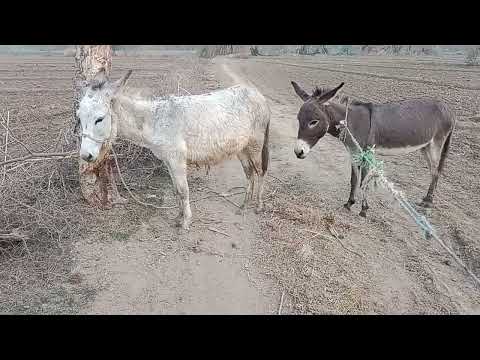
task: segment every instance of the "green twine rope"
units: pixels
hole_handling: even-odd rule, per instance
[[[352,156],[355,163],[359,166],[366,169],[372,169],[375,173],[379,175],[383,174],[383,161],[379,160],[375,157],[375,145],[368,147],[364,150],[360,149]]]

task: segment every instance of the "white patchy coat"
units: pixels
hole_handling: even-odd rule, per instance
[[[107,83],[98,89],[88,88],[80,103],[78,114],[81,120],[83,131],[82,144],[80,154],[85,160],[94,161],[99,154],[103,143],[107,141],[112,141],[117,137],[127,139],[138,145],[148,148],[167,165],[178,198],[180,209],[178,220],[182,222],[183,228],[188,229],[191,216],[188,185],[186,177],[186,163],[212,165],[236,155],[242,163],[249,183],[247,189],[244,206],[252,196],[254,180],[253,173],[258,175],[258,208],[263,208],[262,194],[264,174],[262,160],[262,150],[268,138],[268,127],[270,119],[270,110],[265,99],[259,91],[253,87],[240,85],[200,95],[160,98],[141,96],[123,88],[127,75],[123,82]],[[100,118],[104,119],[94,124]]]

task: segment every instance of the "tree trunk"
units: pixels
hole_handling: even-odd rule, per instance
[[[114,161],[109,155],[111,144],[103,146],[101,153],[96,162],[90,163],[79,158],[79,170],[80,186],[82,194],[87,202],[92,206],[104,209],[110,209],[116,203],[122,203],[127,201],[120,196],[114,178],[113,173]],[[79,84],[82,81],[91,81],[102,68],[108,77],[110,73],[113,52],[111,45],[77,45],[75,57],[74,92],[74,133],[80,126],[80,122],[76,114],[80,99],[81,90]]]

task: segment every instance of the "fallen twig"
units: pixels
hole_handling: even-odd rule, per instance
[[[240,208],[242,207],[231,200],[226,197],[228,197],[233,195],[235,194],[228,194],[220,193],[212,189],[208,188],[210,192],[211,192],[219,196],[225,200],[226,201],[232,204],[238,208]]]
[[[28,238],[27,237],[26,235],[14,230],[14,231],[10,233],[0,234],[0,241],[2,241],[6,242],[7,240],[18,241],[24,240]]]
[[[335,226],[331,225],[327,227],[329,231],[334,237],[342,239],[343,237],[343,235],[338,234],[338,233],[334,227]]]
[[[425,262],[427,266],[430,270],[433,276],[432,277],[436,280],[447,290],[448,294],[443,294],[451,300],[452,300],[451,296],[450,295],[448,295],[452,293],[450,289],[436,274],[436,273],[431,267],[427,260]]]
[[[14,229],[14,231],[10,233],[4,234],[0,234],[0,242],[2,242],[21,241],[29,257],[31,257],[31,254],[27,245],[26,241],[28,238],[26,235],[19,232],[18,229]]]
[[[7,160],[8,146],[8,137],[9,133],[10,132],[6,131],[5,136],[5,141],[4,158],[4,162],[8,161]],[[6,177],[6,165],[4,165],[3,172],[3,176],[2,185],[5,181]],[[9,111],[7,111],[7,115],[6,126],[8,129],[9,125]]]
[[[219,233],[228,237],[230,237],[230,235],[226,233],[212,227],[210,227],[207,229],[213,232]]]
[[[4,166],[11,163],[19,162],[23,162],[28,160],[35,161],[42,160],[57,159],[64,159],[73,157],[78,156],[77,152],[75,151],[71,151],[73,152],[50,153],[35,153],[31,152],[30,154],[23,157],[8,160],[1,163],[0,162],[0,166]]]
[[[270,199],[269,198],[274,196],[278,189],[279,188],[275,188],[274,191],[273,191],[269,194],[266,196],[265,197],[266,199]]]
[[[281,179],[274,176],[270,174],[268,174],[268,176],[282,183],[287,185],[288,183]]]
[[[363,258],[364,256],[346,247],[340,239],[341,238],[336,237],[332,237],[313,231],[308,229],[304,229],[304,231],[305,231],[315,234],[314,236],[309,239],[310,240],[316,237],[322,237],[328,240],[337,240],[341,245],[344,249],[358,256]]]
[[[278,315],[281,315],[282,309],[284,298],[285,292],[283,291],[282,293],[280,302],[278,311]]]
[[[243,194],[246,192],[242,191],[244,192],[229,193],[223,194],[219,194],[217,193],[212,195],[208,195],[204,197],[199,198],[190,200],[191,203],[210,198],[214,196],[228,197],[241,194]]]

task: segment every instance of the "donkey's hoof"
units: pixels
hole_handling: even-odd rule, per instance
[[[351,211],[351,207],[353,203],[348,202],[343,205],[345,209],[349,210],[350,211]]]
[[[189,218],[185,218],[187,219],[183,219],[180,224],[180,228],[185,231],[189,231],[190,227],[191,219]]]
[[[178,230],[178,234],[180,237],[184,237],[185,236],[189,233],[189,229],[184,229],[183,227],[179,227]]]
[[[175,225],[177,227],[181,227],[183,223],[183,219],[182,217],[178,217],[174,219]]]
[[[366,210],[361,210],[359,214],[359,216],[362,216],[360,217],[366,218],[367,212]]]
[[[235,214],[238,215],[245,216],[246,212],[246,207],[242,207],[244,206],[240,207],[240,208],[236,210]]]
[[[426,200],[424,199],[419,205],[425,208],[433,208],[433,202],[430,200]]]
[[[264,212],[264,207],[262,206],[258,206],[260,207],[256,207],[254,211],[256,215],[257,214],[260,214]]]

